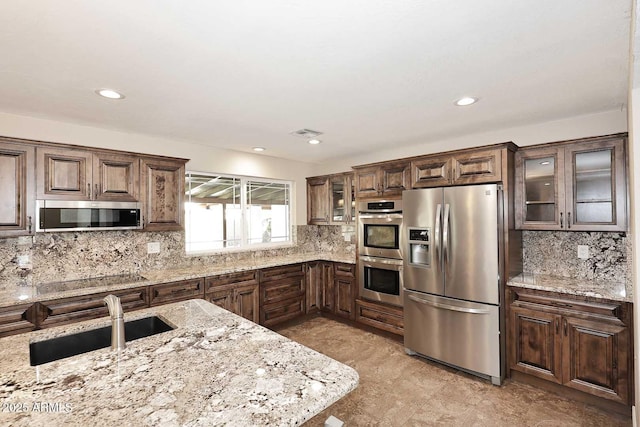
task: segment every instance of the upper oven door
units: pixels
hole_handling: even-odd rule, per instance
[[[400,230],[402,223],[402,214],[367,214],[363,213],[358,216],[358,238],[359,254],[364,255],[397,259],[402,259],[400,247]]]

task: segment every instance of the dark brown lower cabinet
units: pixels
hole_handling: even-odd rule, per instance
[[[32,304],[22,304],[3,308],[0,308],[0,337],[8,336],[31,331],[36,328]]]
[[[39,328],[45,328],[82,321],[109,315],[108,310],[104,303],[104,299],[107,295],[112,294],[120,298],[121,304],[125,313],[130,311],[148,307],[149,303],[148,287],[140,287],[129,289],[99,293],[40,302],[36,303],[33,308],[35,312],[36,323]]]
[[[592,395],[625,405],[633,404],[633,388],[632,305],[626,302],[606,301],[547,293],[519,288],[509,288],[509,359],[510,369]]]
[[[271,326],[294,318],[304,314],[306,310],[305,279],[305,264],[302,263],[264,269],[260,271],[260,324],[266,326]]]
[[[403,326],[404,322],[403,315],[403,309],[392,305],[360,299],[356,299],[355,303],[356,311],[356,321],[360,323],[400,335],[403,335]]]
[[[232,312],[256,323],[260,321],[259,314],[259,286],[257,278],[258,271],[248,271],[246,272],[235,273],[218,276],[207,277],[205,281],[205,299]]]
[[[336,315],[350,319],[355,321],[355,296],[356,292],[355,285],[355,264],[334,263],[333,268],[333,281],[334,307],[334,311]]]
[[[204,277],[200,277],[194,279],[177,281],[168,283],[153,285],[149,287],[150,299],[150,306],[166,304],[196,298],[204,298]]]

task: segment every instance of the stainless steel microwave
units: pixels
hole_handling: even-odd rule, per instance
[[[140,202],[74,201],[41,200],[36,200],[36,232],[75,231],[126,230],[142,229]]]

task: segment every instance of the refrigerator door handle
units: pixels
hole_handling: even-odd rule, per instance
[[[489,310],[480,309],[466,308],[458,307],[446,304],[439,303],[422,299],[413,295],[408,295],[408,298],[414,301],[422,304],[434,306],[434,307],[454,311],[473,314],[490,314]]]
[[[438,260],[438,265],[440,268],[442,259],[441,246],[441,235],[440,231],[441,225],[441,204],[437,204],[435,222],[435,228],[434,232],[435,236],[434,239],[436,256]]]
[[[444,212],[443,227],[442,239],[443,243],[443,252],[444,260],[445,264],[448,263],[449,253],[449,222],[450,206],[449,204],[445,204]]]

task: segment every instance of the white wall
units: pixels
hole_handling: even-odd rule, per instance
[[[525,126],[501,129],[488,132],[478,133],[444,139],[432,140],[413,145],[401,147],[395,146],[387,150],[332,160],[314,167],[314,175],[320,175],[341,172],[350,170],[351,166],[401,158],[467,148],[511,141],[521,146],[578,138],[610,134],[627,131],[627,113],[624,109],[594,114],[569,118]]]
[[[306,224],[306,190],[305,177],[313,175],[311,164],[280,159],[262,155],[213,148],[180,140],[143,135],[50,120],[0,113],[0,136],[20,138],[129,151],[133,152],[178,157],[190,159],[186,170],[235,174],[294,181],[294,202],[296,224]]]

